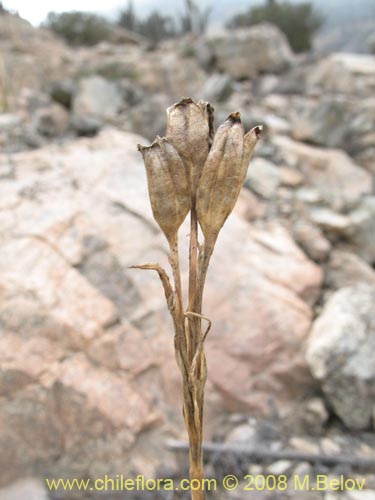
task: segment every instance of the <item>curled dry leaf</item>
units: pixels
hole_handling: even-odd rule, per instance
[[[146,169],[148,185],[149,195],[154,218],[169,241],[175,240],[179,228],[189,212],[191,204],[188,183],[183,162],[172,144],[165,138],[158,137],[151,146],[147,147],[139,145],[138,149],[142,153]]]
[[[218,129],[215,135],[213,144],[203,169],[197,192],[197,212],[198,220],[205,238],[209,241],[215,241],[222,226],[234,207],[245,179],[248,166],[252,153],[259,138],[261,127],[255,127],[245,135],[239,112],[234,112],[228,118]]]

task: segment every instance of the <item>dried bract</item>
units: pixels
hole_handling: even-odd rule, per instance
[[[172,144],[165,138],[158,137],[150,147],[138,146],[139,151],[142,153],[146,169],[149,193],[154,218],[169,241],[175,239],[179,228],[188,214],[191,205],[188,185],[183,162]]]
[[[193,199],[195,198],[195,194],[199,179],[212,142],[213,130],[213,109],[210,104],[203,101],[196,103],[190,98],[184,98],[167,110],[168,116],[168,120],[166,136],[178,152],[184,163],[189,182],[190,190]]]
[[[228,216],[232,211],[237,200],[245,178],[251,155],[259,138],[260,127],[255,127],[244,136],[244,132],[240,114],[236,112],[231,114],[228,118],[218,129],[215,135],[213,144],[202,172],[197,193],[197,217],[205,238],[210,241],[215,241],[220,230]]]

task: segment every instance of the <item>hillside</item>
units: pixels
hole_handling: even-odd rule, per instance
[[[211,109],[184,98],[176,108],[192,109],[202,125],[190,135],[193,121],[180,114],[183,133],[204,142],[206,156],[210,146],[208,129],[222,126],[213,147],[220,167],[215,174],[215,184],[224,176],[221,164],[231,159],[230,170],[243,166],[242,131],[258,125],[264,126],[236,205],[219,235],[208,274],[203,311],[213,324],[205,344],[208,369],[204,428],[205,440],[228,447],[251,448],[275,454],[268,458],[233,457],[227,453],[206,456],[208,474],[221,480],[224,475],[311,475],[361,477],[367,488],[350,497],[340,490],[334,500],[365,500],[374,499],[375,401],[375,259],[374,130],[375,100],[373,94],[375,71],[372,56],[355,54],[294,55],[285,36],[274,25],[264,24],[234,32],[222,30],[199,37],[186,36],[151,46],[142,39],[111,38],[92,47],[70,47],[46,29],[38,29],[16,16],[0,15],[0,499],[120,500],[123,496],[92,491],[46,494],[44,478],[89,478],[144,475],[179,479],[187,476],[187,455],[168,446],[171,439],[187,442],[181,409],[181,379],[175,360],[172,327],[157,274],[129,267],[156,261],[170,274],[167,242],[153,218],[148,197],[146,173],[138,147],[166,134],[167,108],[186,96],[210,102],[216,111],[213,125],[203,110]],[[181,492],[128,492],[126,500],[188,500]],[[187,282],[189,220],[184,221],[180,230],[182,282]],[[188,164],[170,144],[174,156],[169,171],[179,162],[183,176]],[[282,500],[300,500],[301,494],[289,487]],[[228,500],[228,492],[220,489],[206,500]],[[237,140],[227,140],[223,134],[234,125]],[[310,490],[308,500],[322,500],[322,492]],[[242,483],[232,500],[243,498]]]

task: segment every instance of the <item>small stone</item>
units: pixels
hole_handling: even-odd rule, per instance
[[[86,117],[87,116],[105,119],[113,119],[119,112],[123,103],[121,92],[118,86],[113,82],[107,80],[99,76],[91,76],[80,81],[78,89],[73,101],[73,115]]]
[[[201,91],[202,98],[208,101],[220,102],[224,102],[230,97],[233,92],[233,80],[229,75],[225,74],[218,73],[210,76],[206,81]]]
[[[229,434],[226,439],[226,443],[230,443],[232,444],[237,443],[246,444],[250,444],[254,442],[256,437],[256,430],[252,427],[246,424],[244,424],[234,428]]]
[[[367,283],[371,285],[375,285],[375,273],[374,269],[357,255],[349,252],[338,250],[334,250],[331,255],[325,270],[325,282],[328,287],[336,290],[347,286],[351,286],[360,283]]]
[[[290,470],[292,466],[292,462],[288,460],[278,460],[267,467],[267,470],[269,474],[276,475],[276,476],[286,474]]]
[[[328,455],[335,455],[340,453],[341,449],[339,445],[333,440],[327,437],[326,437],[321,440],[321,447],[323,452]]]
[[[281,177],[281,185],[283,186],[292,187],[296,187],[302,184],[304,179],[303,175],[298,171],[287,167],[280,167]]]
[[[317,444],[311,440],[296,436],[291,438],[289,443],[291,447],[297,450],[302,452],[316,454],[314,453],[319,453],[319,448]]]
[[[36,111],[33,118],[33,125],[39,135],[50,138],[62,135],[67,129],[69,121],[69,116],[67,111],[61,105],[54,103],[49,106]]]
[[[374,448],[373,448],[368,445],[364,443],[361,443],[359,450],[361,454],[362,453],[370,457],[374,457],[375,453]]]
[[[317,430],[321,430],[324,425],[327,421],[329,417],[328,411],[327,410],[322,399],[318,398],[314,398],[309,400],[307,404],[305,409],[310,425],[314,427],[316,431]]]
[[[320,227],[329,233],[340,236],[348,236],[352,231],[353,226],[350,217],[338,213],[326,208],[315,208],[310,210],[310,217],[313,223],[317,224]]]
[[[253,476],[262,475],[264,471],[262,466],[258,464],[251,464],[248,470],[249,474]]]
[[[251,167],[249,168],[245,182],[245,187],[255,192],[264,198],[269,199],[275,195],[277,187],[280,185],[281,179],[281,174],[278,168],[271,162],[262,158],[255,158],[252,162]]]
[[[273,106],[273,102],[272,98],[278,98],[283,99],[283,97],[277,95],[271,94],[276,88],[279,82],[279,77],[274,74],[266,74],[260,78],[259,82],[257,86],[258,93],[264,96],[263,104],[271,109],[279,109],[276,104],[276,107]]]
[[[274,114],[268,114],[264,116],[263,116],[262,120],[267,129],[273,133],[287,134],[290,133],[291,127],[288,121]]]
[[[78,136],[83,136],[88,137],[95,136],[103,126],[103,122],[99,119],[94,117],[88,116],[72,116],[71,121],[71,125],[73,129],[74,129]]]
[[[322,200],[321,196],[317,190],[313,188],[303,187],[299,189],[298,189],[296,193],[296,199],[304,203],[313,205],[322,202]]]
[[[309,222],[301,220],[296,223],[293,227],[293,236],[310,258],[317,262],[321,262],[326,260],[331,250],[331,244],[325,237],[320,229]]]
[[[350,220],[353,227],[350,241],[355,247],[356,251],[364,260],[370,264],[375,263],[375,242],[374,238],[375,232],[375,196],[366,196],[361,201],[358,207],[350,213]]]
[[[72,80],[68,79],[63,79],[65,80],[60,80],[52,83],[50,91],[50,94],[53,100],[68,109],[72,108],[71,107],[74,95],[77,89],[76,83]]]
[[[307,462],[301,462],[294,468],[293,475],[296,476],[297,476],[301,478],[305,476],[310,474],[312,469],[311,464]]]
[[[21,120],[17,115],[8,113],[2,113],[4,114],[0,114],[0,132],[8,132],[17,127],[21,124]]]

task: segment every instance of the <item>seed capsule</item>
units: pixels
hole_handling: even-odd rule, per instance
[[[191,193],[192,198],[195,199],[198,182],[212,142],[213,132],[213,109],[210,104],[200,100],[197,104],[190,98],[185,98],[167,109],[168,119],[166,136],[176,149],[184,163]]]
[[[245,179],[248,166],[252,153],[258,140],[261,127],[255,127],[244,136],[244,132],[240,114],[236,112],[231,114],[228,118],[218,129],[215,135],[213,144],[203,169],[197,192],[197,210],[198,220],[206,239],[215,241],[222,226],[234,207]]]
[[[151,146],[147,147],[138,145],[138,149],[142,153],[146,169],[148,185],[149,195],[154,218],[169,241],[175,240],[179,228],[189,212],[191,204],[189,189],[184,166],[182,160],[173,146],[167,139],[158,137]]]

